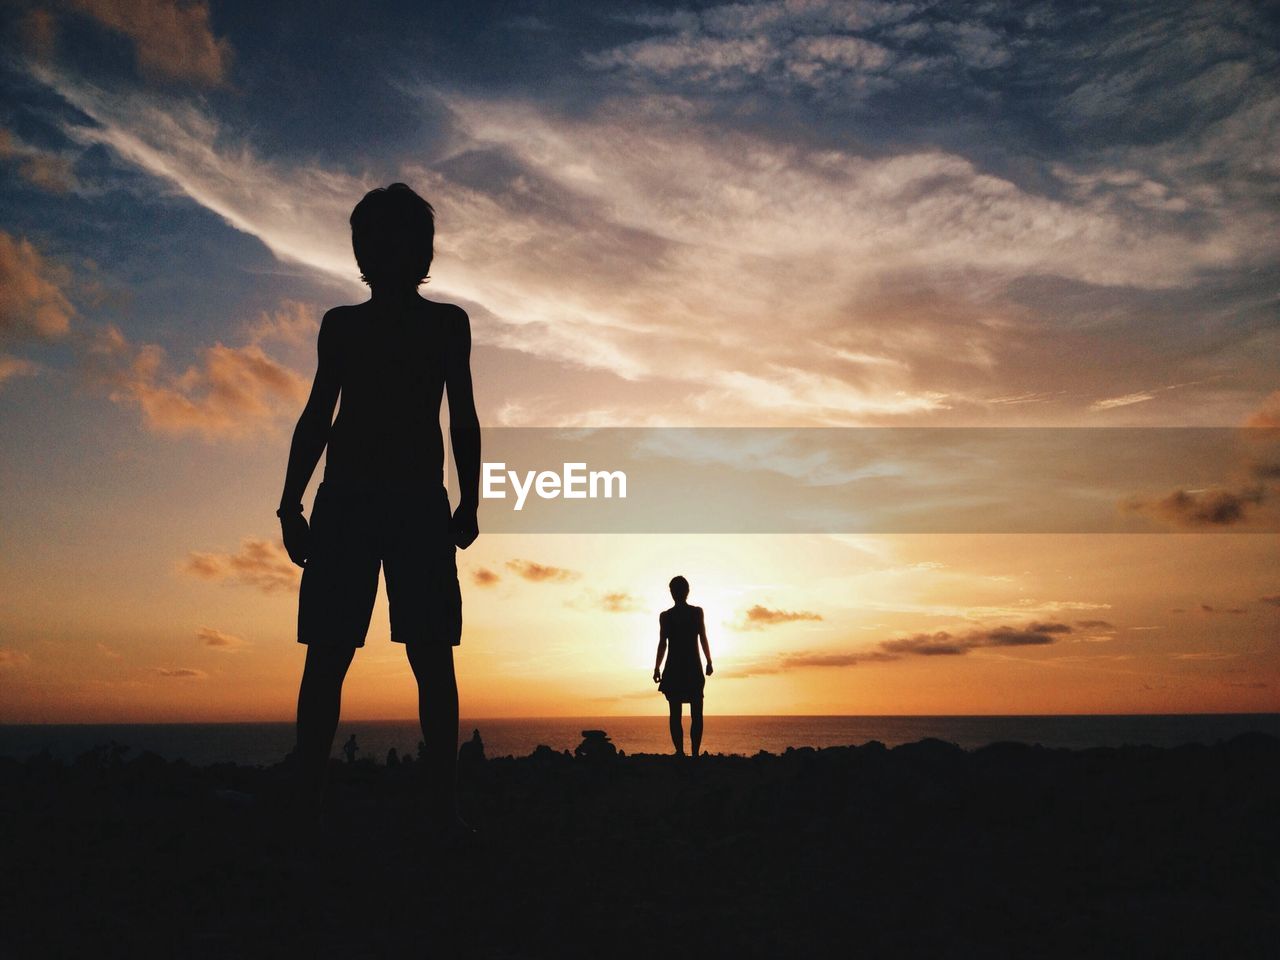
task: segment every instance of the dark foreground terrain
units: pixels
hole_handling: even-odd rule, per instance
[[[0,760],[0,956],[90,956],[541,957],[588,956],[1273,957],[1280,930],[1280,740],[1250,734],[1214,747],[1100,749],[1073,753],[1004,743],[968,753],[934,740],[888,750],[879,745],[685,761],[647,756],[578,761],[554,752],[468,764],[461,787],[464,812],[483,833],[479,847],[438,851],[418,829],[416,765],[333,764],[333,809],[318,837],[300,836],[280,810],[283,768],[194,767],[105,748],[65,765],[48,759]]]

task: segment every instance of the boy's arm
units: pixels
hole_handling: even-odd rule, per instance
[[[278,513],[281,519],[286,549],[293,561],[301,567],[306,561],[306,526],[302,514],[302,497],[326,444],[340,390],[333,319],[331,310],[322,320],[318,340],[318,365],[311,393],[295,428],[290,449],[284,487]]]
[[[454,543],[461,548],[467,548],[478,536],[477,514],[481,457],[480,427],[475,405],[470,367],[471,334],[468,315],[460,308],[456,308],[458,317],[451,329],[447,347],[445,379],[449,408],[450,436],[460,489],[460,501],[453,519]]]

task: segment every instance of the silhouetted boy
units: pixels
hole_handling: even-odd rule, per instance
[[[389,601],[392,640],[404,643],[417,682],[432,824],[449,832],[466,828],[457,817],[455,795],[458,707],[452,648],[461,642],[461,602],[454,547],[467,548],[476,538],[481,441],[469,366],[471,340],[468,315],[458,306],[428,301],[417,294],[433,259],[434,210],[404,183],[369,191],[350,215],[354,255],[372,296],[363,304],[333,308],[324,315],[318,338],[318,367],[310,397],[294,432],[280,510],[284,544],[292,560],[304,568],[299,599],[298,641],[308,646],[298,703],[297,748],[307,803],[317,810],[340,710],[341,685],[357,647],[363,647],[382,567]],[[448,391],[450,430],[462,500],[452,515],[443,481],[444,452],[439,419],[443,392]],[[326,467],[308,526],[300,499],[326,446]]]

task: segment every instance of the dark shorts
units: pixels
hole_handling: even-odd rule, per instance
[[[308,559],[303,573],[299,598],[298,643],[363,647],[377,593],[380,567],[384,572],[390,611],[391,639],[396,642],[459,645],[461,634],[461,601],[447,494],[444,488],[410,497],[344,490],[322,482],[317,492],[310,520],[311,534]]]

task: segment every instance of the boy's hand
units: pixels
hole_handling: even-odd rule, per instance
[[[453,541],[458,548],[465,549],[471,545],[478,537],[478,524],[476,508],[460,505],[455,511],[452,517],[451,532]]]
[[[713,675],[713,667],[712,662],[708,661],[705,669],[705,673],[708,677]]]
[[[661,683],[661,674],[659,669],[655,668],[652,679],[656,683]]]
[[[309,552],[310,532],[307,520],[301,512],[287,512],[281,517],[282,537],[285,548],[292,562],[300,567],[305,567]]]

